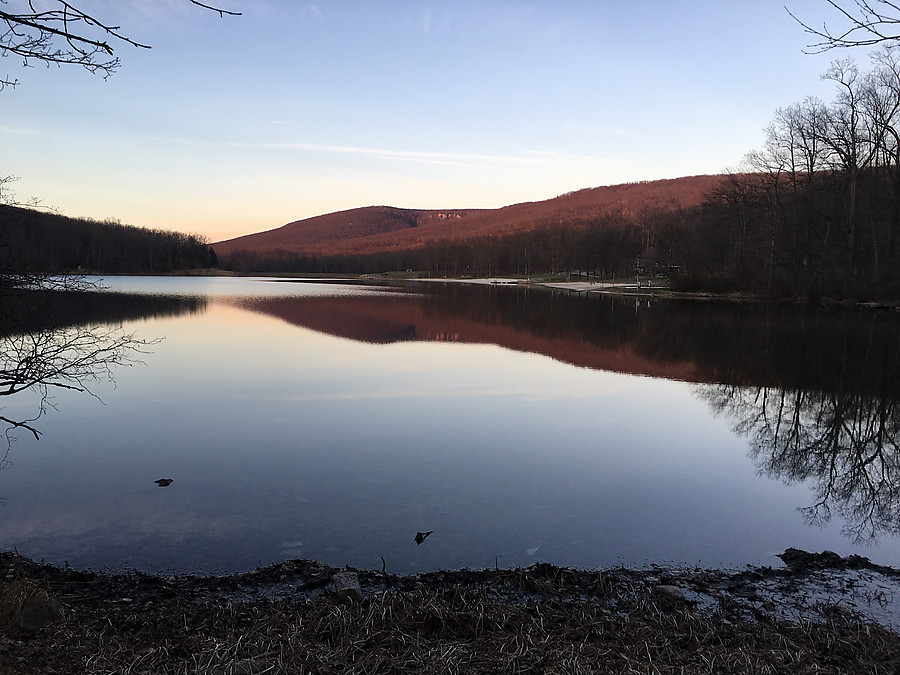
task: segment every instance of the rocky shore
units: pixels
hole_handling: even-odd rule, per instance
[[[891,673],[900,672],[900,571],[859,558],[789,549],[782,554],[784,568],[750,568],[740,571],[661,568],[586,571],[541,564],[515,570],[449,571],[402,577],[375,570],[338,569],[308,561],[288,561],[240,575],[207,577],[104,574],[46,566],[9,553],[0,555],[0,673],[404,673],[566,672],[573,673]]]

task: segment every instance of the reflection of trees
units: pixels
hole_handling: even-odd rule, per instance
[[[10,441],[10,432],[16,428],[30,431],[37,439],[40,433],[32,424],[46,412],[52,389],[66,389],[90,392],[91,383],[104,379],[111,380],[113,367],[133,362],[135,355],[152,342],[139,339],[119,328],[97,325],[86,325],[13,335],[0,339],[0,395],[6,396],[32,389],[39,394],[39,403],[36,414],[27,419],[12,419],[0,413],[0,420],[7,425],[6,436]]]
[[[734,430],[750,439],[750,452],[761,473],[790,483],[809,482],[816,493],[815,503],[802,509],[808,521],[814,524],[826,522],[836,513],[845,521],[844,533],[858,543],[874,543],[880,534],[900,534],[900,403],[885,396],[859,393],[794,391],[768,387],[739,387],[723,385],[700,385],[699,391],[715,411],[734,419]]]
[[[124,319],[199,311],[205,303],[197,299],[148,297],[108,293],[50,292],[23,292],[4,296],[0,302],[0,396],[10,396],[28,391],[37,393],[38,403],[30,414],[9,415],[0,407],[0,423],[6,426],[7,452],[15,430],[25,430],[38,439],[41,434],[34,424],[52,405],[52,393],[56,390],[74,390],[93,394],[92,386],[104,380],[112,380],[113,371],[118,367],[135,363],[141,353],[156,341],[140,339],[122,329],[120,323]]]

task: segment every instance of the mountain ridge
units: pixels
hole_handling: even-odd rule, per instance
[[[488,236],[503,236],[555,224],[576,224],[604,218],[632,219],[646,211],[666,211],[698,205],[723,180],[721,175],[701,175],[680,178],[628,183],[575,190],[547,200],[519,203],[493,209],[462,208],[454,209],[413,209],[385,205],[358,207],[294,221],[273,229],[213,243],[218,255],[227,255],[239,250],[262,252],[282,251],[302,255],[351,255],[420,248],[437,241],[455,241]]]

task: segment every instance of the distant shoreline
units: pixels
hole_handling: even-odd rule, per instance
[[[416,281],[472,284],[498,286],[524,286],[566,291],[577,294],[601,294],[627,297],[711,301],[746,302],[793,302],[805,304],[819,304],[825,306],[837,306],[900,310],[900,299],[887,299],[875,301],[859,301],[824,298],[815,303],[799,298],[791,298],[743,293],[719,293],[700,291],[672,291],[665,280],[654,287],[652,280],[639,283],[635,281],[583,281],[569,282],[509,277],[485,278],[422,278]]]
[[[798,297],[772,296],[742,292],[719,293],[708,291],[674,291],[669,287],[667,279],[657,279],[617,281],[604,280],[592,281],[559,281],[543,279],[539,277],[431,277],[419,276],[414,273],[391,273],[359,275],[334,273],[330,274],[308,273],[269,273],[247,274],[219,269],[194,269],[158,274],[120,274],[80,272],[77,276],[116,277],[120,276],[187,277],[267,278],[314,281],[318,279],[351,283],[382,282],[449,283],[500,287],[511,286],[537,288],[589,295],[597,294],[652,299],[670,299],[703,301],[795,303],[837,307],[900,310],[900,299],[886,298],[875,300],[847,300],[823,297],[815,301]]]

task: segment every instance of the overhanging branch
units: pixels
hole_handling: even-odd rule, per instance
[[[29,0],[27,12],[12,12],[0,8],[0,55],[13,55],[21,58],[24,66],[29,66],[34,61],[60,65],[78,65],[93,73],[100,73],[105,78],[112,74],[120,65],[119,58],[114,54],[116,43],[122,43],[143,49],[149,49],[150,45],[142,43],[126,34],[120,26],[108,23],[64,0],[55,0],[54,8],[40,11],[35,9],[33,2]],[[188,0],[192,5],[217,13],[221,16],[241,16],[240,12],[231,11],[195,0]],[[0,78],[0,89],[6,86],[16,86],[17,80],[6,76]],[[0,0],[0,5],[7,5],[9,0]]]
[[[784,10],[809,34],[817,40],[807,45],[808,53],[820,53],[833,49],[876,45],[883,42],[892,42],[900,40],[900,3],[889,0],[853,0],[853,7],[849,9],[835,0],[824,0],[850,24],[845,29],[835,32],[824,21],[820,29],[798,18],[787,6]]]

